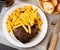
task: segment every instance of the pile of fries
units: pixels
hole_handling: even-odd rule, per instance
[[[42,27],[42,24],[43,22],[42,22],[41,18],[39,17],[38,10],[37,8],[34,8],[33,10],[32,5],[29,6],[24,6],[24,8],[21,9],[21,8],[18,8],[15,10],[10,15],[9,14],[7,19],[6,26],[7,26],[7,28],[10,33],[12,31],[13,32],[13,30],[17,28],[22,26],[25,30],[26,32],[31,34],[31,28],[34,24],[37,24],[38,28],[41,30],[42,28],[41,27]],[[28,26],[26,27],[26,26]],[[28,27],[28,28],[27,28]]]

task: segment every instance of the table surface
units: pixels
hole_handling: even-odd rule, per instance
[[[37,0],[15,0],[14,4],[10,7],[6,8],[7,7],[3,7],[2,11],[0,15],[0,43],[10,46],[16,48],[20,50],[46,50],[47,39],[49,38],[47,38],[49,33],[47,31],[47,34],[45,38],[41,43],[36,46],[31,48],[27,48],[25,49],[17,47],[13,45],[9,42],[7,40],[4,35],[3,31],[2,30],[2,20],[5,14],[9,9],[15,5],[22,3],[22,2],[27,3],[33,4],[39,7],[38,4]],[[45,13],[48,20],[48,24],[50,24],[50,22],[54,21],[55,22],[58,18],[60,15],[60,14],[50,15],[46,13]],[[60,46],[59,41],[60,43],[60,38],[59,36],[57,45],[55,49],[56,50],[60,50]],[[53,30],[52,28],[51,30]],[[60,33],[59,34],[60,36]]]

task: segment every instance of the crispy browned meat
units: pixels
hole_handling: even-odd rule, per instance
[[[38,32],[38,28],[37,30],[36,26],[32,26],[31,29],[31,31],[32,29],[31,34],[27,33],[24,29],[23,27],[20,27],[14,30],[14,33],[15,37],[23,43],[26,43],[30,41],[36,36],[37,36]]]

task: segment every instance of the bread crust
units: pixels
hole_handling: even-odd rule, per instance
[[[52,4],[56,7],[58,3],[58,0],[51,0]]]
[[[57,6],[57,12],[60,12],[60,2]]]

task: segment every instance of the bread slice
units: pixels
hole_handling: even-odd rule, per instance
[[[46,12],[51,14],[54,10],[54,7],[52,3],[50,2],[43,2],[43,8],[44,8]]]
[[[41,0],[44,1],[50,1],[48,0]]]
[[[57,11],[60,12],[60,2],[57,6]]]
[[[58,2],[58,0],[51,0],[51,1],[55,7],[57,6]]]

